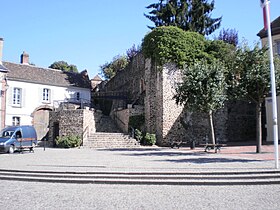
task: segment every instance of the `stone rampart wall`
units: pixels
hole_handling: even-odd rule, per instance
[[[162,92],[162,112],[162,135],[163,139],[161,143],[167,147],[173,140],[179,139],[183,139],[182,140],[186,138],[186,131],[184,131],[180,122],[180,118],[183,112],[183,106],[177,105],[174,99],[175,91],[176,84],[180,81],[181,77],[180,70],[179,72],[175,65],[171,64],[167,64],[163,66],[162,75],[162,79],[159,86],[159,92]]]
[[[106,86],[106,91],[128,91],[129,103],[144,105],[145,125],[145,131],[151,133],[155,133],[157,137],[157,144],[163,146],[169,146],[170,142],[175,140],[180,141],[187,141],[194,140],[197,142],[204,142],[210,131],[209,126],[208,117],[205,113],[190,112],[183,107],[176,105],[175,101],[173,97],[175,93],[175,88],[176,82],[180,81],[180,71],[172,64],[166,64],[160,69],[149,59],[145,60],[141,54],[138,54],[128,68],[118,73]],[[254,107],[244,102],[232,102],[226,104],[225,108],[217,111],[214,115],[214,124],[216,136],[219,142],[236,141],[249,141],[255,138],[255,118]],[[128,120],[131,113],[127,113],[127,105],[123,111],[119,109],[117,100],[113,100],[113,105],[111,111],[116,112],[117,118],[124,122],[124,126],[119,125],[125,132],[128,127]],[[182,127],[182,121],[188,124],[187,128]]]
[[[145,60],[142,54],[138,53],[134,58],[130,64],[124,69],[118,72],[112,79],[108,81],[103,91],[110,92],[123,92],[127,93],[128,103],[130,103],[137,99],[145,89],[145,86],[143,78],[144,78]],[[115,108],[119,108],[117,107],[112,107]]]
[[[121,110],[116,110],[112,112],[111,113],[111,117],[117,125],[120,130],[125,133],[128,133],[129,114],[129,109],[123,109]]]
[[[145,70],[145,74],[146,92],[144,101],[145,111],[145,119],[146,131],[150,133],[154,133],[157,134],[157,140],[159,140],[161,136],[161,130],[157,130],[157,123],[159,123],[157,117],[159,113],[158,108],[158,103],[162,102],[162,100],[158,101],[159,95],[162,93],[157,93],[157,84],[158,72],[155,64],[152,64],[152,63],[151,59],[146,59]]]
[[[139,105],[135,105],[132,109],[132,107],[126,108],[128,109],[115,110],[111,112],[111,117],[116,123],[119,129],[121,129],[122,132],[127,133],[129,132],[129,120],[130,116],[133,116],[140,115],[144,114],[144,107]]]

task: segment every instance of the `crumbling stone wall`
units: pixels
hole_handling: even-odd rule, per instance
[[[49,115],[49,122],[50,127],[49,132],[49,139],[53,144],[54,146],[56,136],[55,131],[57,125],[59,128],[59,132],[58,136],[62,136],[77,135],[81,137],[82,139],[83,135],[83,110],[63,110],[63,109],[59,111],[51,111]]]
[[[105,87],[101,92],[113,93],[118,92],[126,95],[119,95],[119,98],[115,97],[112,101],[112,109],[122,108],[126,108],[128,104],[138,104],[143,105],[143,97],[138,97],[144,94],[145,88],[144,76],[145,72],[145,60],[142,54],[138,53],[126,68],[118,72],[112,79],[108,81]],[[126,99],[121,98],[120,96],[125,96]]]
[[[116,123],[118,127],[122,132],[127,133],[129,132],[129,118],[132,116],[140,115],[144,114],[144,106],[138,105],[133,106],[133,107],[129,104],[127,109],[125,109],[113,110],[111,113],[111,117]]]
[[[96,127],[97,127],[102,114],[98,112],[92,110],[82,109],[60,109],[55,111],[51,111],[49,115],[49,145],[55,145],[55,141],[56,135],[61,136],[65,136],[76,135],[80,137],[83,141],[83,142],[86,141],[90,133],[92,133],[96,132]],[[55,127],[58,126],[59,128],[59,133],[56,134]]]
[[[174,99],[176,84],[180,81],[181,77],[180,71],[176,67],[174,64],[165,64],[161,70],[156,68],[147,61],[146,72],[146,79],[148,82],[145,101],[145,111],[147,132],[157,133],[157,144],[164,146],[168,146],[173,141],[195,141],[198,143],[204,141],[207,136],[209,136],[210,131],[208,118],[207,114],[194,112],[189,111],[182,106],[176,104]],[[225,108],[216,112],[215,129],[217,138],[221,141],[226,142],[227,140],[227,112]],[[186,126],[187,123],[187,127],[181,126],[183,121]]]
[[[126,103],[136,104],[144,106],[145,124],[145,131],[151,133],[155,133],[157,137],[157,144],[163,146],[169,146],[170,142],[175,140],[180,141],[187,141],[194,140],[197,142],[203,142],[210,132],[208,118],[206,114],[202,113],[192,112],[181,106],[177,106],[173,97],[175,93],[175,88],[176,82],[180,81],[180,71],[172,64],[166,64],[160,69],[150,59],[146,59],[139,53],[129,66],[120,72],[106,84],[104,91],[110,92],[119,91],[127,92],[128,100]],[[227,103],[226,107],[214,113],[214,125],[217,138],[219,142],[236,141],[245,141],[254,139],[255,135],[255,117],[254,108],[244,102],[236,102],[232,103]],[[117,113],[117,118],[126,123],[125,126],[119,126],[126,130],[128,121],[130,114],[127,109],[127,105],[124,107],[120,107],[120,102],[116,99],[112,99],[112,104],[111,113]],[[187,128],[182,127],[182,121],[188,124]]]
[[[162,121],[157,116],[161,115],[161,109],[159,108],[163,107],[157,103],[163,102],[161,100],[159,101],[160,97],[159,94],[161,93],[157,93],[157,82],[159,75],[159,71],[157,71],[156,65],[151,63],[151,59],[147,59],[146,61],[145,70],[145,78],[146,90],[144,102],[145,110],[145,121],[146,131],[150,133],[154,133],[157,134],[157,142],[158,144],[160,140],[159,138],[162,134],[161,132],[162,130],[159,125]],[[157,121],[159,120],[160,122]]]
[[[170,142],[174,140],[185,139],[185,132],[180,122],[180,116],[183,110],[183,106],[178,106],[173,98],[175,93],[175,85],[180,78],[179,72],[176,68],[175,65],[169,64],[164,65],[162,69],[158,69],[155,64],[151,64],[151,60],[146,60],[145,79],[147,87],[146,89],[145,106],[145,120],[147,132],[152,133],[156,133],[157,139],[157,144],[162,146],[166,146],[170,145]]]

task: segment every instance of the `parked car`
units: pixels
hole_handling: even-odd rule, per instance
[[[14,151],[21,151],[24,149],[28,149],[33,152],[33,148],[37,145],[37,136],[36,131],[33,126],[11,126],[2,130],[0,134],[0,151],[3,152],[14,153]]]

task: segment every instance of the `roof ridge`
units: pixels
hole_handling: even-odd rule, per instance
[[[58,69],[51,68],[47,67],[41,67],[34,65],[27,64],[17,63],[12,62],[8,61],[3,61],[3,63],[8,63],[16,65],[25,66],[33,68],[43,69],[46,70],[50,70],[59,72],[63,72],[76,74],[80,74],[80,72],[76,72],[66,71]]]
[[[64,86],[72,86],[84,88],[90,88],[90,81],[88,77],[84,77],[84,75],[80,73],[63,71],[61,70],[49,68],[45,68],[31,65],[21,64],[10,62],[3,62],[3,65],[9,70],[7,76],[11,79],[28,82],[27,81],[34,83],[34,82],[40,84],[44,83],[44,84]]]

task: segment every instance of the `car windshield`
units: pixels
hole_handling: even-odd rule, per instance
[[[3,133],[2,131],[1,137],[4,138],[8,138],[12,136],[14,132],[15,131],[4,131]]]

